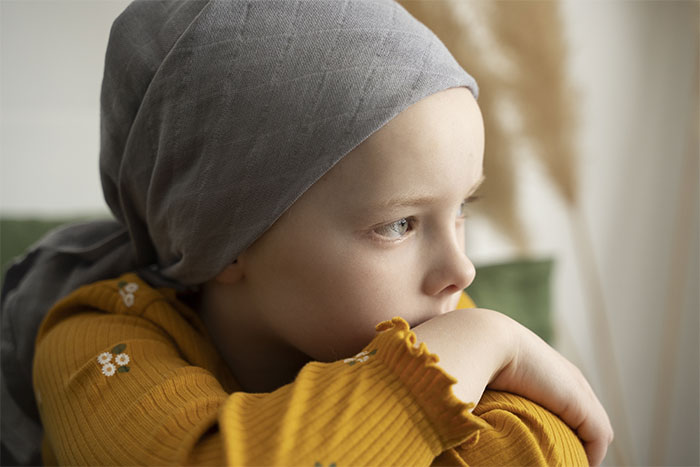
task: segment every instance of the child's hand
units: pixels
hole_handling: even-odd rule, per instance
[[[599,465],[604,458],[608,447],[613,438],[613,431],[607,414],[580,370],[557,352],[531,331],[513,321],[516,326],[519,346],[514,356],[506,367],[501,370],[489,384],[490,388],[512,392],[522,395],[555,413],[574,430],[582,441],[590,464]]]
[[[557,415],[574,430],[582,441],[591,466],[600,464],[613,437],[613,432],[607,415],[582,373],[572,364],[531,331],[501,313],[485,309],[454,310],[412,328],[420,342],[425,342],[429,350],[440,356],[440,365],[459,381],[452,389],[456,396],[466,402],[479,400],[486,386],[493,389],[511,392],[525,397],[543,406]]]

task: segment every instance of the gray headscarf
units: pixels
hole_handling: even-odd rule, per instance
[[[117,220],[72,225],[49,234],[7,272],[2,296],[2,443],[19,463],[36,463],[41,429],[31,387],[31,370],[35,337],[40,321],[54,302],[81,285],[135,270],[154,286],[170,286],[180,289],[210,280],[274,223],[309,187],[355,147],[414,102],[447,88],[466,86],[477,96],[477,86],[435,35],[393,0],[189,0],[181,1],[135,1],[113,23],[107,50],[101,98],[101,132],[100,171],[105,199]]]

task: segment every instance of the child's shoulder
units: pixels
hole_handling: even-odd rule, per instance
[[[92,361],[96,355],[112,348],[116,345],[127,343],[132,348],[148,348],[150,353],[163,351],[166,359],[173,355],[178,355],[190,364],[210,371],[227,387],[232,387],[232,377],[214,346],[203,322],[195,311],[179,300],[174,289],[153,287],[136,273],[130,272],[115,278],[96,282],[82,286],[56,303],[49,311],[40,326],[35,342],[37,348],[44,345],[60,354],[68,348],[74,348],[76,336],[89,336],[89,340],[81,337],[81,354],[86,361]]]
[[[116,278],[100,281],[85,285],[77,289],[56,303],[52,309],[89,308],[109,313],[140,315],[155,302],[170,301],[175,300],[175,291],[171,289],[156,289],[152,287],[135,273],[129,272]]]
[[[82,286],[58,301],[48,312],[41,324],[37,340],[56,325],[69,319],[82,319],[95,314],[127,317],[138,317],[170,333],[189,334],[193,331],[198,334],[206,334],[205,327],[196,312],[179,300],[174,289],[153,287],[133,271],[115,278],[96,282]]]

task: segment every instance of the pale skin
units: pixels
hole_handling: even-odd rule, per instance
[[[399,315],[407,320],[419,340],[440,357],[440,365],[458,380],[452,390],[461,400],[478,402],[486,387],[514,392],[533,400],[560,416],[581,438],[592,466],[601,463],[613,434],[607,414],[579,370],[526,328],[500,313],[483,309],[455,310],[461,293],[474,280],[475,268],[464,252],[464,208],[483,177],[484,130],[480,109],[468,88],[453,88],[431,95],[408,107],[343,158],[293,204],[275,224],[204,287],[201,314],[217,346],[244,390],[254,392],[271,391],[291,381],[304,364],[310,361],[332,361],[356,354],[375,336],[375,324]]]

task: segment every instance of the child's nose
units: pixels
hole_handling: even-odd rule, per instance
[[[431,266],[424,282],[424,292],[429,295],[451,295],[468,287],[475,278],[475,267],[471,261],[464,252],[463,243],[463,235],[451,235],[449,239],[445,239],[441,242],[437,242],[431,249]]]

